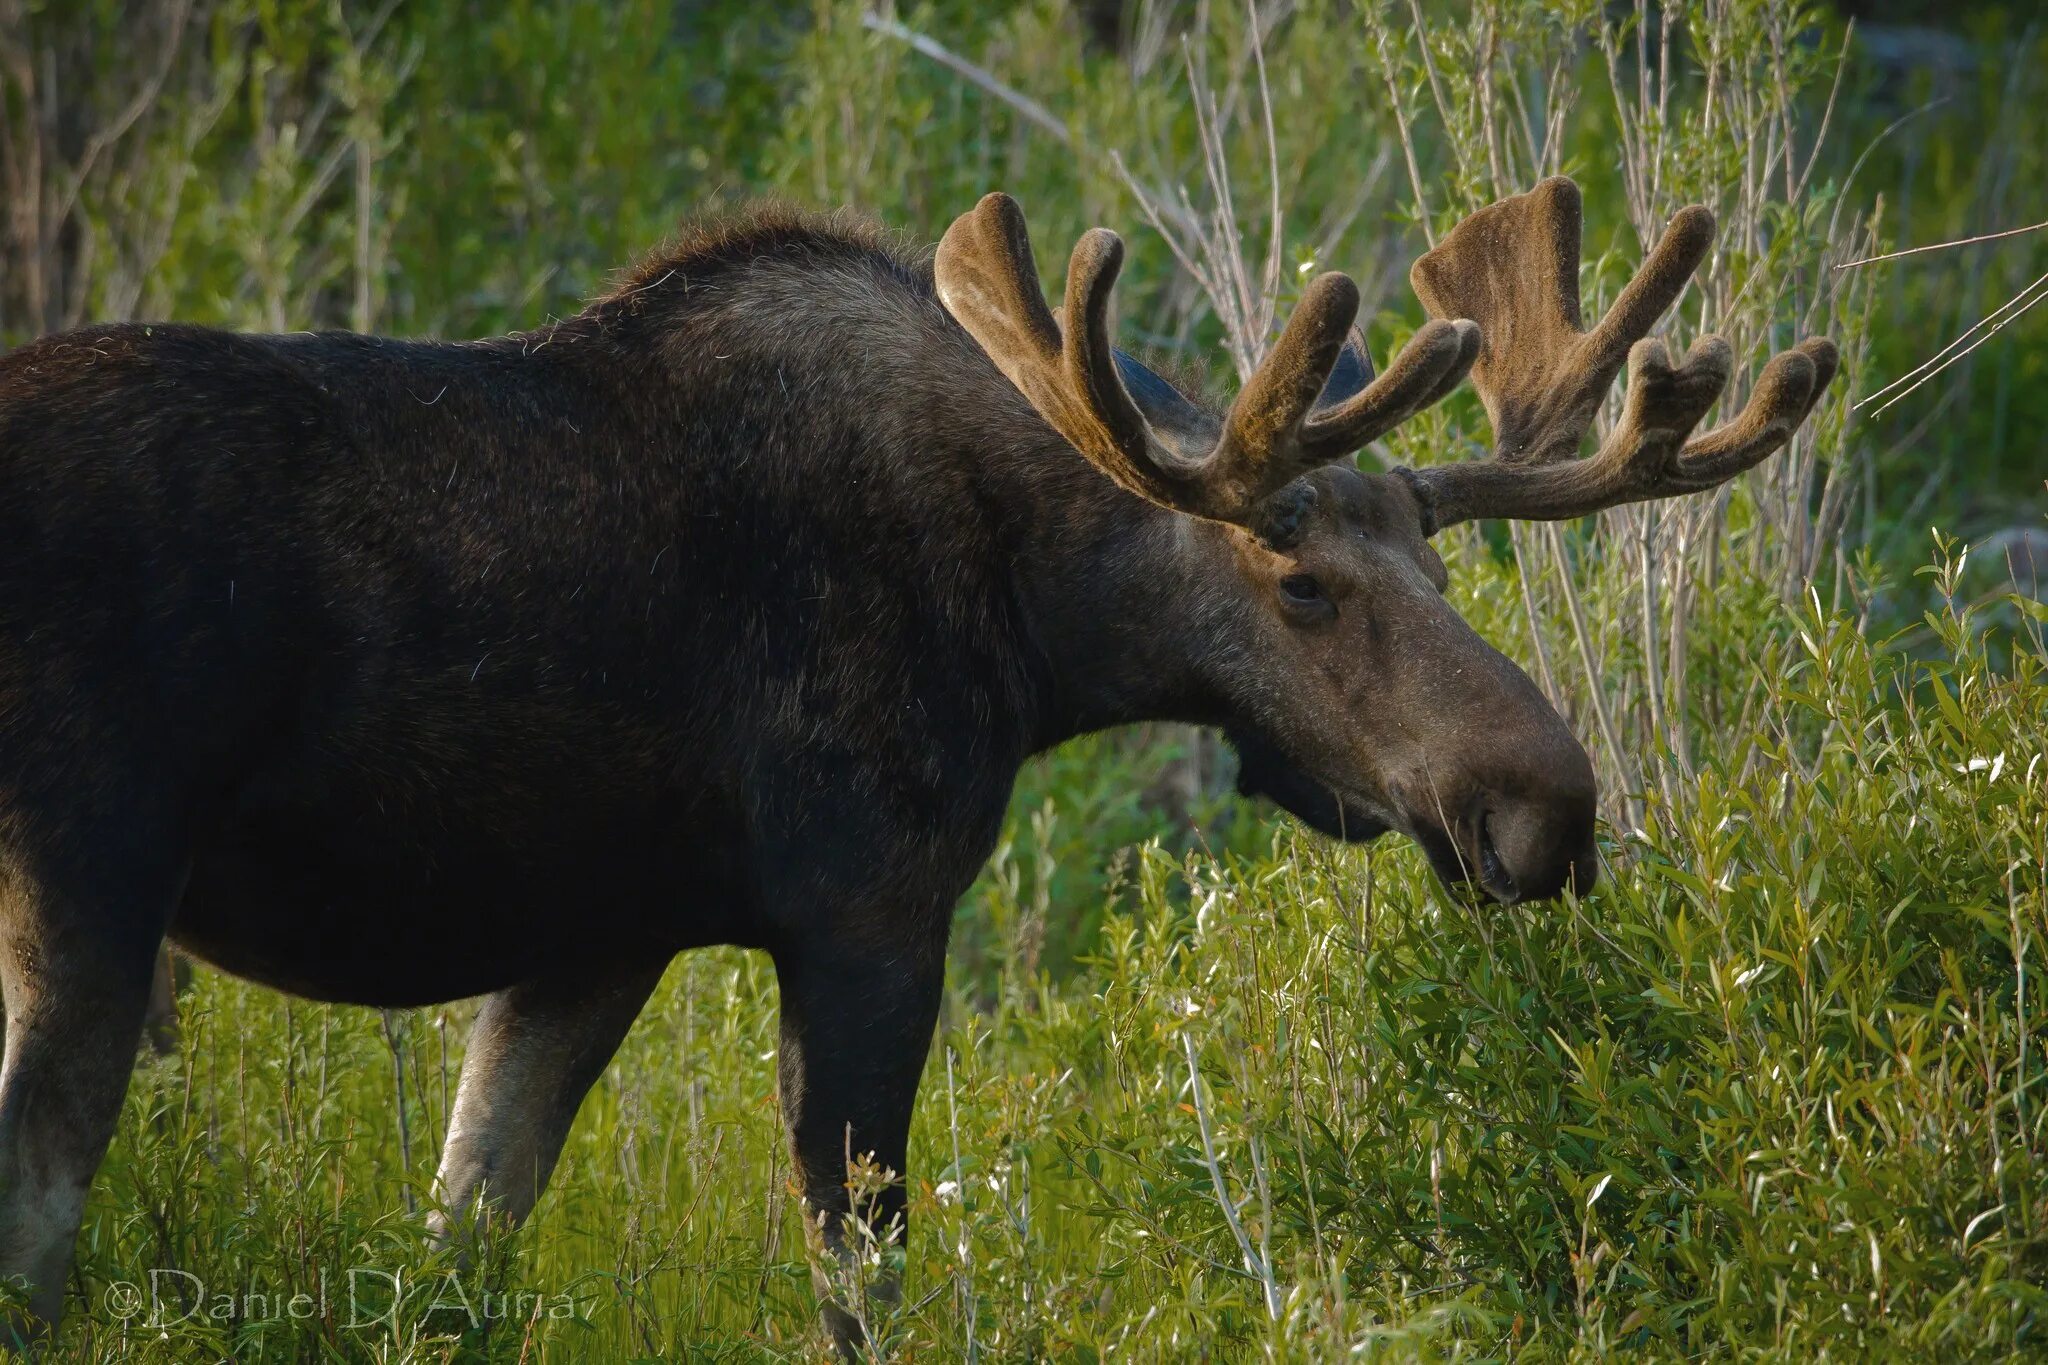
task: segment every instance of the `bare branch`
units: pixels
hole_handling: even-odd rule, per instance
[[[2033,225],[1990,233],[1957,240],[1915,247],[1860,259],[1836,265],[1833,269],[1844,270],[1933,251],[1978,244],[2025,234],[2048,228],[2048,220]]]
[[[1962,359],[2027,312],[2048,295],[2048,273],[2036,279],[1998,309],[1975,324],[1937,355],[1894,383],[1862,400],[1858,407],[1866,406],[1904,384],[1905,388],[1878,406],[1871,415],[1879,415],[1950,366]],[[1970,340],[1981,329],[1984,334]]]
[[[862,14],[863,27],[906,44],[916,51],[945,67],[1011,107],[1035,125],[1068,146],[1073,146],[1073,138],[1067,124],[1043,105],[1006,84],[985,69],[956,54],[936,41],[892,19],[870,12]]]

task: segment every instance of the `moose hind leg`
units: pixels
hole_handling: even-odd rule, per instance
[[[0,983],[6,1013],[4,1057],[0,1057],[0,1280],[27,1284],[29,1321],[0,1321],[0,1342],[47,1331],[57,1323],[88,1189],[110,1143],[136,1056],[156,957],[178,884],[167,868],[140,869],[104,852],[90,874],[65,876],[15,855],[0,856]]]
[[[657,960],[614,971],[535,980],[488,996],[471,1030],[449,1132],[436,1179],[437,1205],[430,1223],[436,1238],[468,1242],[491,1227],[515,1227],[527,1216],[544,1190],[584,1096],[602,1073],[662,975],[665,963]]]

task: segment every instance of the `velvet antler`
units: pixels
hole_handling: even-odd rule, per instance
[[[991,194],[951,226],[939,245],[934,272],[941,302],[1055,430],[1121,487],[1162,506],[1214,520],[1253,526],[1266,499],[1306,471],[1353,452],[1453,388],[1479,351],[1479,332],[1469,321],[1427,323],[1382,375],[1331,401],[1319,401],[1344,354],[1359,300],[1355,283],[1340,273],[1323,274],[1311,282],[1273,349],[1239,394],[1219,428],[1149,406],[1126,387],[1112,343],[1111,297],[1124,252],[1118,236],[1099,227],[1083,235],[1069,259],[1062,327],[1044,301],[1021,210],[1007,195]],[[1370,367],[1360,354],[1343,367],[1363,381]]]
[[[1409,471],[1431,501],[1437,526],[1480,517],[1558,521],[1609,507],[1712,488],[1758,463],[1783,445],[1807,416],[1837,368],[1836,348],[1824,338],[1810,338],[1768,363],[1743,411],[1721,428],[1687,439],[1730,379],[1732,353],[1720,337],[1702,337],[1675,366],[1662,340],[1645,336],[1677,299],[1713,243],[1714,217],[1700,205],[1681,210],[1600,322],[1589,331],[1581,329],[1578,281],[1582,200],[1573,181],[1560,176],[1471,214],[1413,267],[1410,280],[1432,315],[1476,319],[1483,339],[1470,373],[1495,429],[1492,459]],[[1629,380],[1622,418],[1595,455],[1576,459],[1580,442],[1624,361]]]

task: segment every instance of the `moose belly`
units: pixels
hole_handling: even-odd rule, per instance
[[[405,821],[370,807],[267,806],[238,816],[198,854],[170,931],[173,941],[191,954],[234,974],[309,998],[381,1006],[422,1005],[470,996],[582,966],[749,938],[734,840],[711,837],[720,821],[688,820],[701,837],[689,838],[671,823],[658,831],[647,818],[620,822],[602,835],[571,814],[553,831],[467,829],[436,824],[433,811]]]

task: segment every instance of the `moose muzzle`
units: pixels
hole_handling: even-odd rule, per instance
[[[1404,801],[1412,834],[1446,884],[1471,884],[1503,904],[1551,898],[1568,889],[1583,895],[1598,881],[1596,833],[1597,787],[1589,758],[1556,714],[1539,698],[1520,725],[1491,733],[1488,756],[1450,766],[1456,776]]]

